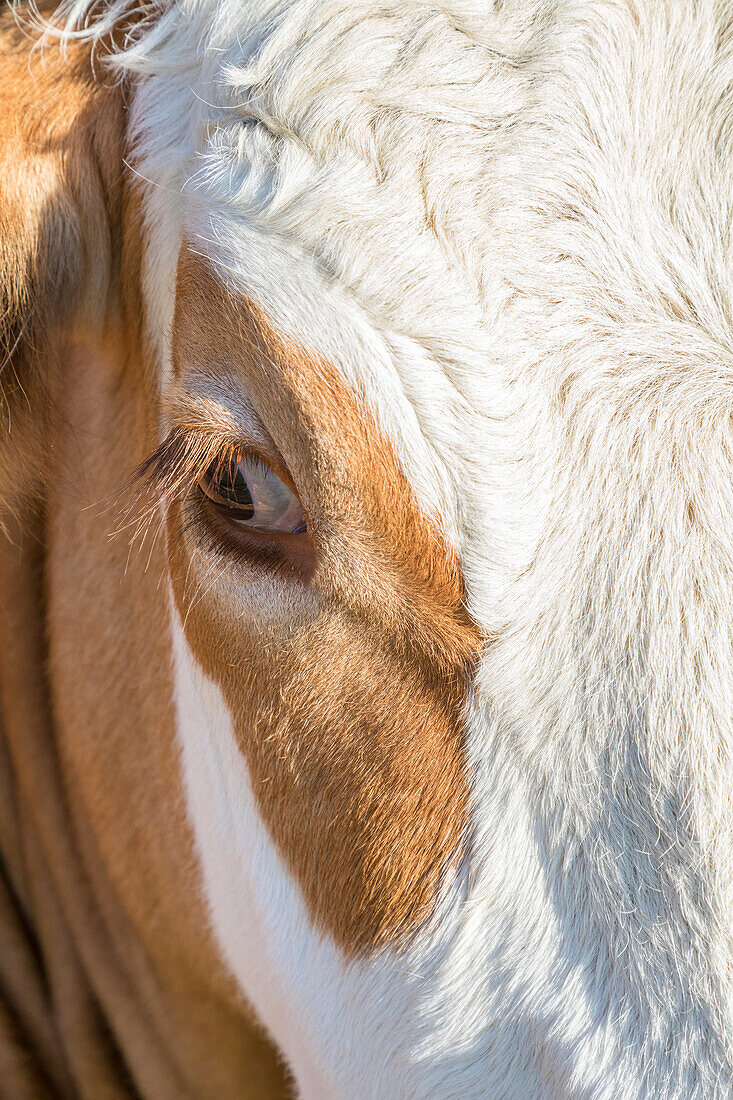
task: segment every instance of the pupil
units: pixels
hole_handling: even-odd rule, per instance
[[[226,468],[218,470],[215,476],[218,492],[222,499],[234,509],[243,518],[250,519],[254,514],[254,504],[238,458],[234,458]]]

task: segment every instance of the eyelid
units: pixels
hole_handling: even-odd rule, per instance
[[[274,442],[250,402],[233,386],[227,386],[219,379],[215,380],[208,374],[196,374],[199,384],[210,390],[215,389],[214,395],[190,390],[176,390],[168,397],[165,410],[168,425],[174,430],[178,428],[220,438],[222,442],[238,442],[244,450],[261,453],[265,456],[280,457]],[[221,392],[223,387],[227,399],[216,396],[216,392]]]
[[[213,439],[219,439],[223,450],[228,445],[239,448],[241,453],[263,462],[270,467],[302,502],[302,496],[291,475],[287,463],[264,424],[254,403],[242,386],[242,381],[227,370],[226,364],[216,364],[216,375],[212,374],[210,366],[201,365],[187,371],[185,386],[175,386],[166,399],[165,415],[169,428]],[[213,457],[217,449],[213,446],[209,454]]]

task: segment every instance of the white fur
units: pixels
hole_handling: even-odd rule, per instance
[[[531,839],[517,827],[527,819],[518,800],[516,816],[491,810],[490,848],[496,849],[490,893],[480,876],[473,891],[462,880],[445,902],[428,938],[404,953],[383,952],[367,964],[347,964],[332,944],[312,929],[305,907],[259,817],[243,757],[236,744],[231,718],[218,687],[204,675],[191,654],[178,615],[173,611],[175,698],[188,805],[195,831],[214,930],[229,966],[285,1055],[304,1100],[357,1097],[369,1100],[431,1096],[555,1096],[557,1082],[551,1067],[539,1074],[526,1045],[537,1028],[558,1017],[563,1033],[552,1040],[550,1064],[563,1056],[571,1069],[565,1050],[584,1038],[589,1010],[581,976],[557,967],[559,928],[541,885],[541,873]],[[499,997],[487,987],[487,964],[501,968],[508,940],[515,950],[532,951],[537,972],[531,1005],[522,1004],[522,981],[507,974]],[[595,1076],[605,1067],[604,1036],[592,1036],[586,1072]],[[475,1057],[489,1035],[507,1049],[490,1061]],[[609,1076],[597,1096],[617,1097],[617,1081]],[[520,1022],[510,1012],[514,1000],[522,1005]],[[548,964],[555,980],[549,984],[540,964]],[[564,986],[568,1009],[556,1003]]]
[[[288,1058],[303,1096],[676,1098],[729,1096],[733,1090],[733,635],[732,407],[733,43],[729,4],[718,0],[510,0],[500,3],[351,0],[182,0],[144,30],[116,61],[141,81],[134,98],[136,168],[149,178],[147,295],[164,371],[175,253],[184,232],[234,289],[255,295],[278,328],[328,355],[371,402],[426,510],[441,519],[461,558],[472,613],[491,640],[467,705],[475,803],[468,877],[453,884],[436,921],[409,951],[349,966],[315,934],[260,822],[219,694],[201,681],[178,633],[177,683],[184,765],[207,893],[222,953]]]

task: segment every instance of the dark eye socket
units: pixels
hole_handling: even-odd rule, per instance
[[[236,452],[226,456],[217,456],[199,479],[199,486],[204,495],[228,515],[229,519],[240,525],[261,531],[300,534],[306,530],[306,522],[302,507],[296,495],[268,465],[248,454]]]

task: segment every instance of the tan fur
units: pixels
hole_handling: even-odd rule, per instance
[[[463,607],[463,584],[456,561],[440,532],[422,515],[391,448],[364,405],[327,363],[279,337],[253,303],[234,301],[202,262],[183,252],[179,268],[173,355],[180,388],[205,389],[207,364],[228,365],[233,395],[242,389],[252,400],[288,467],[308,513],[315,558],[305,576],[293,575],[291,609],[285,620],[248,627],[232,603],[213,588],[203,597],[190,560],[190,539],[176,537],[180,526],[173,522],[170,541],[175,588],[193,648],[209,675],[220,683],[232,711],[264,819],[299,882],[315,920],[351,954],[403,939],[421,925],[431,913],[443,875],[460,858],[469,811],[461,712],[470,664],[480,652],[480,636]]]
[[[115,304],[120,256],[118,233],[123,198],[121,144],[124,123],[121,92],[94,81],[86,50],[72,49],[67,63],[56,50],[30,52],[34,40],[22,34],[7,10],[0,20],[0,48],[2,88],[0,99],[0,472],[0,501],[6,508],[32,486],[37,468],[35,456],[42,453],[52,411],[47,398],[48,375],[56,366],[70,322],[98,326]]]
[[[0,540],[0,1089],[3,1099],[56,1097],[228,1097],[275,1098],[286,1094],[282,1071],[220,963],[212,942],[185,810],[174,733],[162,548],[129,554],[129,531],[109,537],[124,518],[124,484],[156,442],[157,396],[139,334],[139,203],[122,180],[124,117],[120,92],[93,83],[87,54],[72,50],[68,64],[53,50],[28,62],[29,43],[6,16],[0,25],[0,289],[4,297],[2,340],[10,359],[0,387],[4,419],[0,441],[0,494],[8,534]]]

